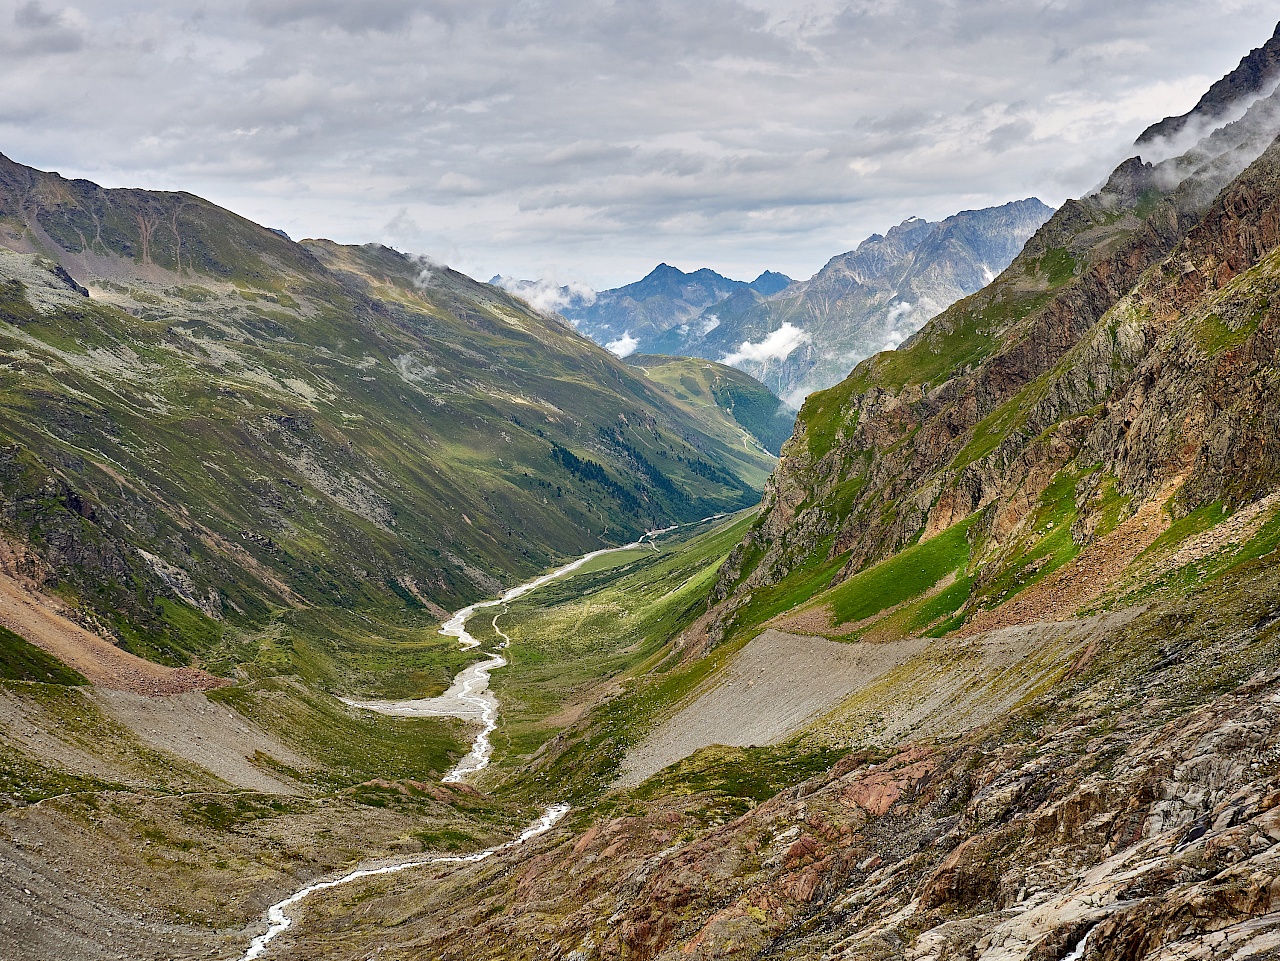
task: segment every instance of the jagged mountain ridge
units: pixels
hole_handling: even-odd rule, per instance
[[[1175,141],[1191,126],[1200,128],[1191,132],[1197,136],[1209,128],[1219,125],[1232,111],[1260,94],[1270,92],[1280,78],[1280,25],[1277,31],[1266,43],[1245,55],[1235,69],[1211,86],[1191,110],[1182,115],[1167,117],[1149,127],[1138,137],[1136,144],[1141,147],[1155,144],[1160,141]]]
[[[834,257],[808,281],[796,281],[768,270],[749,283],[730,280],[706,268],[688,274],[663,263],[639,282],[595,294],[573,286],[555,287],[498,276],[491,281],[546,309],[554,309],[598,343],[623,356],[633,352],[698,357],[738,366],[796,407],[807,393],[837,383],[860,358],[903,341],[926,321],[959,298],[979,289],[1005,267],[1053,210],[1034,197],[991,208],[963,211],[935,224],[912,216],[883,235],[873,234],[852,251]]]
[[[766,297],[791,284],[791,279],[777,272],[765,271],[751,282],[732,280],[706,267],[687,273],[663,262],[640,280],[622,287],[598,292],[589,304],[580,299],[568,301],[560,308],[561,314],[585,334],[601,345],[615,344],[613,350],[625,354],[637,350],[647,353],[646,347],[668,330],[693,320],[707,308],[735,294],[750,291]]]
[[[189,194],[112,189],[33,170],[0,158],[0,347],[5,357],[0,485],[6,534],[31,548],[44,581],[134,651],[172,664],[211,654],[224,619],[253,624],[281,605],[442,609],[603,542],[627,542],[647,529],[753,503],[772,458],[744,445],[731,417],[714,431],[606,351],[500,290],[379,246],[345,247],[325,241],[295,243]]]
[[[959,298],[980,288],[1005,267],[1052,211],[1035,198],[991,208],[963,212],[936,223],[912,217],[881,235],[873,234],[852,251],[834,257],[815,276],[772,293],[742,288],[652,339],[639,338],[639,351],[695,356],[732,363],[761,380],[776,393],[797,405],[806,393],[836,383],[860,359],[906,338],[928,319]]]

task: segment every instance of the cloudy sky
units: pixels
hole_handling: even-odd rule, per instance
[[[1035,194],[1052,205],[1096,185],[1148,122],[1189,109],[1205,88],[1276,29],[1276,5],[1252,0],[381,0],[257,0],[179,4],[152,0],[0,0],[0,151],[20,162],[109,185],[189,190],[294,236],[326,236],[344,242],[380,241],[451,263],[483,279],[494,273],[584,280],[599,289],[636,279],[662,260],[690,270],[705,265],[747,280],[767,267],[806,278],[834,254],[912,214],[932,218]]]

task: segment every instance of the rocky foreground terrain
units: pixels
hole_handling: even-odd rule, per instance
[[[824,772],[757,803],[731,783],[753,764],[751,752],[712,751],[619,802],[613,814],[543,843],[537,855],[459,876],[414,878],[350,892],[311,906],[290,949],[299,957],[354,957],[375,943],[393,956],[527,958],[886,958],[1157,958],[1271,957],[1280,947],[1280,688],[1274,566],[1256,561],[1222,583],[1093,631],[1063,660],[1049,686],[1002,716],[960,736],[902,737],[889,745],[852,750]]]

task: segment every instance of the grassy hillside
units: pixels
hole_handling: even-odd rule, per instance
[[[697,416],[706,420],[709,429],[724,421],[749,434],[763,448],[775,455],[790,436],[795,415],[766,387],[749,375],[734,368],[703,359],[659,355],[633,354],[625,359],[628,364],[643,371],[649,379],[667,390],[671,396]]]
[[[447,609],[602,544],[627,542],[649,529],[752,505],[772,459],[717,422],[709,422],[589,341],[497,289],[382,247],[290,241],[190,195],[107,190],[2,161],[0,167],[0,303],[0,501],[9,535],[35,549],[43,583],[137,654],[171,665],[201,661],[221,671],[246,661],[336,684],[335,647],[349,647],[360,672],[388,632],[422,631]],[[316,609],[332,609],[342,628],[322,625]],[[434,678],[446,672],[429,656],[421,668]],[[382,625],[361,633],[353,615]]]

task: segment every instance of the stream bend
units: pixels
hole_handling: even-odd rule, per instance
[[[488,687],[491,672],[509,663],[496,649],[487,660],[471,665],[458,674],[447,691],[438,697],[406,700],[342,700],[349,705],[393,716],[448,716],[478,723],[481,727],[468,754],[441,780],[454,784],[487,767],[492,755],[490,736],[497,726],[498,702]],[[240,961],[253,961],[263,955],[271,941],[292,926],[294,920],[289,910],[313,893],[338,887],[368,877],[394,873],[434,864],[464,864],[482,861],[500,852],[520,845],[550,830],[571,808],[564,802],[548,807],[541,817],[511,841],[467,855],[417,857],[378,866],[358,869],[338,878],[311,883],[270,907],[267,912],[268,930],[253,939]],[[504,605],[607,554],[639,548],[661,535],[676,530],[681,524],[648,532],[636,541],[620,547],[597,550],[505,592],[498,598],[472,604],[454,613],[439,631],[442,635],[456,637],[465,651],[479,647],[481,642],[466,630],[467,621],[478,611]],[[494,617],[494,630],[503,638],[499,651],[510,642],[497,625]],[[720,513],[696,523],[703,523],[726,516]]]
[[[488,766],[492,753],[491,736],[497,725],[498,701],[488,688],[491,672],[507,665],[507,659],[499,652],[507,643],[505,639],[488,659],[469,666],[458,674],[447,691],[438,697],[404,700],[356,700],[343,698],[344,703],[386,715],[406,717],[453,717],[479,724],[480,728],[469,752],[442,780],[446,783],[458,783]],[[466,623],[480,610],[502,606],[580,568],[598,557],[639,548],[657,537],[675,530],[680,524],[668,528],[647,532],[638,540],[623,546],[593,551],[567,564],[507,591],[498,598],[475,603],[456,611],[442,627],[439,634],[458,638],[462,648],[470,651],[482,643],[467,631]]]
[[[264,953],[272,940],[292,926],[294,920],[287,911],[313,893],[334,888],[368,877],[397,873],[419,867],[435,864],[460,864],[480,862],[504,850],[518,846],[550,830],[570,809],[568,804],[556,804],[548,808],[539,819],[523,831],[517,838],[491,848],[465,855],[421,857],[370,868],[358,869],[338,878],[314,883],[303,888],[268,909],[267,916],[269,925],[266,932],[254,939],[240,961],[254,961]]]

